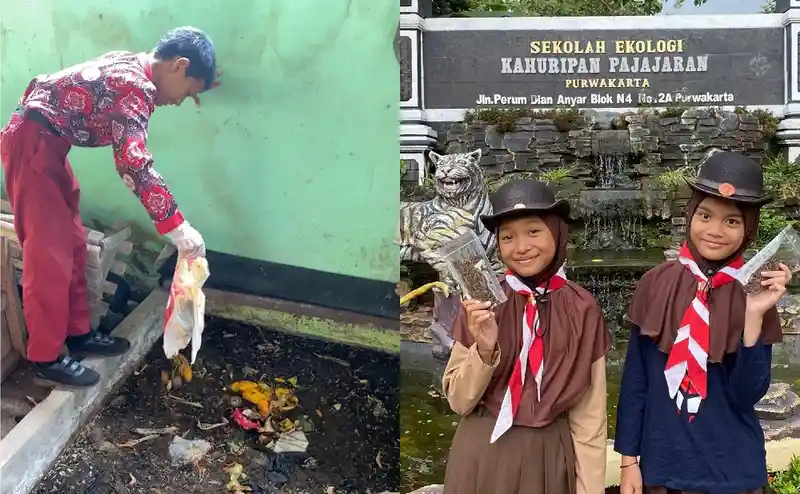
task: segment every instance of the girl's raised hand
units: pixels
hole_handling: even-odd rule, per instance
[[[766,312],[777,304],[786,292],[788,283],[792,279],[792,275],[788,267],[784,264],[780,264],[780,271],[765,271],[761,273],[763,279],[760,284],[766,289],[754,295],[748,295],[746,301],[746,308],[747,312],[754,315],[763,316]]]
[[[491,302],[482,302],[475,300],[464,300],[462,303],[467,313],[468,329],[477,343],[478,351],[483,354],[490,354],[494,349],[497,342],[498,334],[498,328],[494,313],[490,310]]]

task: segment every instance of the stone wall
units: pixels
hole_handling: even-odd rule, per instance
[[[665,247],[683,237],[685,228],[684,210],[689,196],[688,186],[665,185],[665,173],[687,167],[695,170],[713,150],[730,150],[746,154],[759,163],[763,163],[770,130],[760,116],[747,112],[738,113],[707,109],[672,110],[659,115],[644,111],[611,116],[591,111],[579,113],[573,110],[532,113],[520,118],[503,111],[479,113],[466,121],[440,125],[438,152],[466,152],[479,148],[484,152],[481,161],[487,181],[496,185],[510,179],[535,176],[555,183],[560,197],[568,199],[573,207],[573,218],[585,222],[615,223],[622,216],[651,222],[648,230],[637,223],[616,228],[621,232],[632,232],[634,237],[616,243],[589,239],[575,245],[587,249],[603,249]],[[410,167],[405,176],[406,185],[418,182],[417,170]],[[608,227],[599,233],[608,237]],[[679,175],[672,174],[673,184]]]
[[[690,109],[677,116],[662,116],[639,113],[622,114],[611,120],[589,111],[574,119],[567,117],[544,118],[526,117],[518,119],[511,125],[493,124],[477,120],[470,123],[454,123],[444,126],[439,133],[441,147],[448,152],[470,151],[479,147],[484,151],[482,160],[486,177],[496,177],[515,172],[544,172],[555,167],[570,167],[569,177],[588,187],[596,186],[592,179],[594,164],[593,156],[599,151],[597,137],[607,130],[625,130],[630,145],[631,165],[630,173],[631,183],[625,184],[626,188],[654,189],[653,179],[664,171],[688,165],[697,167],[709,150],[716,148],[744,153],[761,162],[765,144],[758,118],[754,115],[712,111],[701,109]]]

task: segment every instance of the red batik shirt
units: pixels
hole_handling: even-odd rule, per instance
[[[154,160],[146,145],[148,121],[155,108],[154,100],[156,88],[151,80],[151,69],[144,55],[127,52],[112,52],[91,61],[65,69],[55,74],[38,76],[29,85],[19,104],[25,109],[35,109],[48,119],[54,129],[76,147],[95,147],[112,146],[116,169],[125,184],[142,202],[160,234],[168,233],[183,221],[183,217],[165,182],[153,167]],[[21,118],[15,114],[11,122],[13,126]]]

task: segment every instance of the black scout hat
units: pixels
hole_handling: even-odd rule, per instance
[[[534,213],[551,212],[567,220],[570,212],[569,203],[565,200],[557,200],[554,194],[545,183],[534,180],[514,180],[503,185],[490,198],[493,209],[493,215],[484,215],[480,217],[486,228],[495,233],[501,219],[508,216],[523,213]]]
[[[702,164],[697,178],[693,180],[687,179],[688,185],[695,190],[713,196],[738,202],[753,204],[760,206],[769,203],[772,199],[763,192],[763,175],[761,166],[748,157],[738,153],[724,151],[713,154]]]

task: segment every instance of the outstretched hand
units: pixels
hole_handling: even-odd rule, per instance
[[[793,277],[787,265],[781,263],[779,271],[765,271],[760,273],[762,277],[761,286],[765,289],[757,294],[747,296],[746,303],[746,309],[748,313],[761,316],[777,304],[786,292],[788,284]]]
[[[490,353],[494,350],[498,337],[498,328],[494,313],[491,310],[491,303],[474,300],[464,300],[462,303],[466,311],[468,328],[476,342],[480,353]]]

